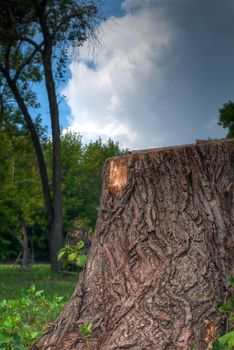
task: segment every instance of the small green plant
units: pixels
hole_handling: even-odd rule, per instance
[[[212,350],[227,350],[228,348],[224,345],[223,345],[217,340],[213,343],[212,348]]]
[[[93,324],[91,320],[89,320],[86,324],[79,327],[79,329],[82,335],[84,336],[86,344],[87,350],[91,350],[92,348],[90,342],[88,338],[92,332],[92,328]]]
[[[88,323],[82,326],[80,326],[80,329],[79,327],[81,333],[83,334],[81,335],[88,336],[91,334],[92,330],[92,321],[88,321]]]
[[[25,350],[42,334],[45,329],[47,324],[57,317],[58,313],[64,305],[63,297],[61,297],[54,295],[48,297],[45,295],[43,290],[37,290],[34,284],[28,290],[21,290],[20,295],[17,299],[11,300],[3,300],[0,304],[0,349],[9,350]]]
[[[65,248],[60,249],[58,254],[58,258],[59,262],[63,257],[64,263],[64,267],[65,267],[70,264],[75,264],[79,267],[83,268],[85,266],[87,257],[86,254],[83,253],[82,250],[84,247],[84,243],[82,240],[77,243],[78,244],[72,244],[68,242],[64,247]]]
[[[234,330],[233,330],[222,336],[217,339],[217,343],[224,347],[221,349],[233,350],[234,348]],[[231,296],[227,303],[219,307],[218,310],[219,312],[226,313],[229,315],[228,320],[233,321],[234,321],[234,296]],[[230,278],[229,282],[230,282],[231,287],[234,288],[234,278]]]

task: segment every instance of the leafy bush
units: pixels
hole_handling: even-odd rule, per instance
[[[84,241],[80,240],[77,244],[72,244],[69,242],[63,247],[65,248],[60,249],[58,255],[58,260],[61,260],[63,257],[64,264],[64,268],[65,268],[70,264],[74,264],[81,268],[83,268],[85,266],[87,257],[86,254],[83,253],[82,250],[84,247]]]
[[[233,350],[234,348],[234,330],[233,330],[222,336],[217,339],[217,347],[218,345],[223,346],[218,349]],[[234,321],[234,296],[230,297],[230,298],[227,303],[219,307],[218,310],[219,312],[226,313],[229,315],[228,320],[233,321]],[[234,288],[234,278],[230,278],[229,282],[230,282],[231,287]]]
[[[0,349],[9,350],[24,350],[32,344],[46,329],[49,322],[56,318],[59,312],[64,305],[63,297],[55,295],[47,297],[43,290],[37,290],[34,284],[27,290],[21,290],[19,298],[12,300],[3,300],[0,304]]]

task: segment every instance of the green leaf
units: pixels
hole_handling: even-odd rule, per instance
[[[234,310],[234,297],[233,297],[229,300],[229,304],[231,308],[232,307],[233,312]]]
[[[36,287],[35,284],[32,284],[30,288],[28,290],[29,292],[34,293],[36,291]]]
[[[88,323],[83,326],[82,326],[79,328],[81,333],[85,336],[86,336],[90,335],[92,331],[92,327],[93,325],[92,321],[88,321]]]
[[[81,254],[76,258],[76,262],[79,267],[84,267],[86,263],[87,258],[86,254]]]
[[[76,260],[77,254],[78,253],[74,252],[68,255],[68,261],[70,262],[74,262]]]
[[[35,331],[33,332],[31,332],[30,335],[30,339],[32,340],[36,339],[39,335],[39,332]]]
[[[16,350],[25,350],[26,349],[24,345],[21,343],[14,343],[13,346],[14,346],[13,349]]]
[[[22,330],[25,331],[29,331],[32,327],[28,324],[24,324],[22,327]]]
[[[2,299],[4,300],[0,303],[0,307],[6,307],[7,306],[7,302],[6,299]]]
[[[65,250],[61,249],[58,254],[58,257],[57,258],[59,262],[65,254],[67,252]]]
[[[234,287],[234,277],[231,277],[229,280],[230,285],[233,287]]]
[[[13,338],[12,336],[4,332],[5,333],[1,332],[0,333],[0,343],[4,344],[8,344],[12,342]]]
[[[232,331],[224,335],[218,339],[219,343],[223,345],[228,345],[230,348],[230,346],[234,346],[234,331]]]
[[[227,304],[220,306],[218,309],[219,312],[227,313],[231,311],[233,309]]]
[[[37,296],[41,296],[44,292],[44,290],[38,290],[40,291],[36,291],[35,295]]]
[[[8,319],[3,322],[3,327],[7,330],[11,330],[13,326],[13,322],[10,320]]]
[[[12,336],[15,344],[20,344],[21,342],[21,336],[19,334],[15,333],[13,333]]]
[[[76,246],[79,250],[83,248],[84,246],[84,241],[82,240],[78,242]]]

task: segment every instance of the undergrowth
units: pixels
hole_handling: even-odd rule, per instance
[[[58,315],[65,302],[62,296],[52,295],[46,296],[44,291],[36,289],[35,285],[33,285],[27,290],[22,289],[18,298],[10,300],[3,299],[0,303],[0,349],[9,350],[25,350],[45,331],[51,321],[55,319]]]

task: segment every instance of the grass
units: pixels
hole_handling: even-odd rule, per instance
[[[58,315],[70,297],[78,280],[78,276],[74,275],[65,275],[52,273],[49,265],[38,264],[33,266],[31,272],[21,272],[19,267],[12,269],[12,265],[6,265],[0,264],[0,349],[9,350],[25,350],[29,348],[36,339],[44,333],[49,325]]]
[[[16,299],[19,295],[19,290],[24,289],[28,289],[33,283],[39,291],[44,289],[45,295],[51,295],[56,294],[59,296],[63,296],[64,300],[68,300],[72,293],[77,283],[78,277],[73,275],[69,275],[55,274],[51,272],[49,265],[45,264],[37,264],[33,266],[31,271],[27,272],[21,272],[19,265],[12,269],[12,265],[0,264],[0,301],[4,299]]]

